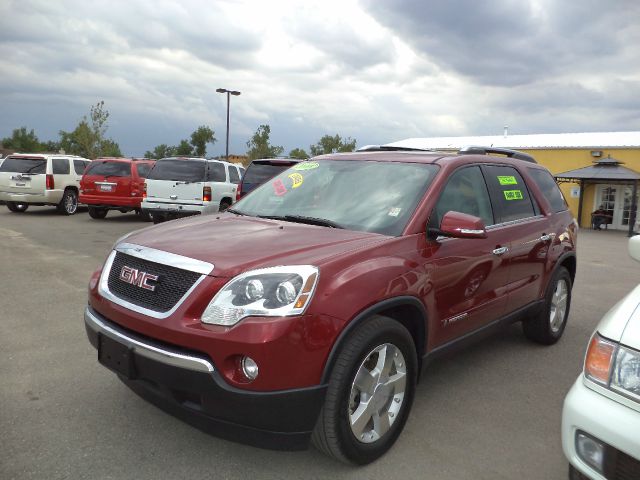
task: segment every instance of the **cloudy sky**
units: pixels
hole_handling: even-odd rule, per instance
[[[41,140],[57,139],[58,130],[72,130],[93,104],[103,99],[110,114],[108,136],[119,143],[124,154],[139,155],[161,143],[176,144],[203,123],[214,128],[218,141],[207,154],[224,154],[226,97],[215,92],[217,87],[239,90],[242,96],[231,98],[230,153],[244,154],[247,141],[260,124],[270,124],[273,143],[289,149],[308,146],[324,135],[337,133],[357,139],[358,145],[387,143],[409,137],[500,134],[505,124],[513,134],[640,130],[640,3],[636,0],[268,0],[176,0],[0,0],[0,137],[10,136],[12,129],[22,126],[34,129]]]

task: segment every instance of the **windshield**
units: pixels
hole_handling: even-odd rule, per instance
[[[437,166],[413,163],[359,161],[321,160],[300,163],[281,173],[235,204],[232,211],[245,215],[278,218],[305,223],[322,224],[355,230],[372,232],[399,236],[436,173]]]
[[[5,172],[21,173],[42,174],[46,173],[46,159],[37,157],[33,158],[17,157],[9,157],[4,160],[0,166],[0,171]]]
[[[146,178],[153,180],[166,180],[192,182],[203,182],[205,179],[205,162],[201,160],[171,159],[157,161]]]

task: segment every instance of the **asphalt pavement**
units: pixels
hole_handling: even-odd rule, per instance
[[[128,232],[147,225],[132,214],[110,213],[106,220],[92,220],[84,210],[72,217],[60,216],[52,207],[36,207],[17,215],[0,206],[0,471],[1,479],[282,479],[493,479],[567,479],[567,464],[561,449],[560,423],[563,398],[579,373],[588,338],[602,315],[640,281],[640,266],[629,258],[624,232],[582,230],[579,235],[578,267],[569,322],[563,338],[556,346],[544,347],[527,342],[517,324],[449,358],[433,362],[421,378],[408,424],[393,449],[379,460],[365,467],[354,467],[335,462],[313,449],[301,452],[279,452],[258,449],[218,439],[193,428],[140,399],[97,362],[96,350],[86,340],[82,318],[89,274],[104,261],[115,239]]]

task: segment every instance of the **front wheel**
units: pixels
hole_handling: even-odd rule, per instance
[[[16,213],[20,213],[24,212],[28,209],[29,205],[28,204],[12,202],[7,202],[6,204],[8,209],[12,212]]]
[[[527,319],[523,323],[523,332],[528,339],[540,344],[549,345],[556,343],[561,337],[564,331],[569,313],[571,300],[572,280],[570,275],[567,269],[563,267],[558,267],[554,273],[547,288],[542,309],[535,317]]]
[[[76,213],[78,205],[78,195],[74,190],[66,189],[60,202],[57,207],[59,212],[65,215],[72,215]]]
[[[313,443],[319,450],[339,460],[357,464],[367,464],[382,456],[394,443],[403,429],[412,404],[417,376],[417,356],[413,339],[405,327],[389,317],[374,316],[354,329],[345,341],[336,359],[330,378],[326,398],[312,436]]]

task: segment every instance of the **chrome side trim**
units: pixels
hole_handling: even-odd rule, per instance
[[[127,243],[121,243],[112,251],[106,261],[99,281],[98,290],[102,297],[128,309],[154,318],[161,319],[167,318],[175,312],[182,304],[185,300],[204,279],[209,272],[213,271],[214,265],[186,257],[150,248]],[[159,312],[134,304],[115,295],[109,290],[108,281],[109,276],[115,256],[118,251],[146,260],[167,265],[202,274],[191,287],[176,303],[171,309],[166,312]]]
[[[88,328],[97,333],[107,336],[131,349],[137,354],[166,365],[177,367],[199,372],[213,373],[215,370],[212,364],[206,359],[171,351],[163,347],[159,347],[145,342],[106,324],[88,307],[86,307],[84,316],[85,324]]]
[[[151,248],[128,243],[121,243],[117,245],[114,250],[139,258],[153,262],[167,265],[184,270],[190,271],[204,275],[208,275],[214,270],[214,265],[210,263],[171,253]]]

